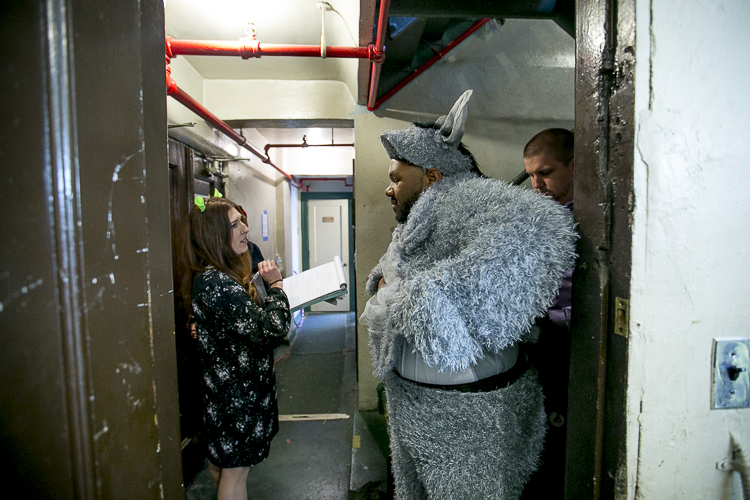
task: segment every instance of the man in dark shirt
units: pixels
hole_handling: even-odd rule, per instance
[[[523,153],[525,168],[530,177],[533,189],[542,194],[548,195],[573,212],[574,180],[574,134],[566,129],[553,128],[544,130],[533,137],[526,145]],[[548,319],[555,324],[569,329],[570,323],[571,285],[572,269],[569,269],[554,305],[549,309]]]
[[[540,337],[538,343],[528,347],[530,360],[538,371],[545,398],[545,408],[548,418],[548,428],[540,467],[531,478],[524,491],[523,499],[563,498],[565,461],[567,404],[569,369],[571,303],[572,295],[572,268],[567,270],[556,300],[549,308],[547,316],[539,320]],[[535,135],[525,146],[523,156],[526,171],[530,177],[533,190],[551,197],[572,212],[574,191],[574,135],[569,130],[554,128],[544,130]]]

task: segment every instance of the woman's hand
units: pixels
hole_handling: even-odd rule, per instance
[[[258,269],[260,275],[265,282],[270,284],[272,288],[283,288],[282,276],[275,263],[272,259],[259,262]]]

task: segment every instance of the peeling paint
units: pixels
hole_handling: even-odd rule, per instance
[[[103,422],[103,428],[93,436],[94,441],[98,441],[98,439],[109,431],[106,420],[104,421]]]
[[[5,309],[5,305],[20,298],[25,295],[42,285],[44,281],[40,277],[40,279],[21,287],[18,291],[12,293],[0,302],[0,313]],[[24,300],[21,304],[21,307],[26,307],[27,301]]]
[[[125,363],[121,363],[117,366],[119,366],[118,370],[122,369],[131,373],[139,374],[142,372],[142,368],[140,366],[136,361],[132,364]]]
[[[120,179],[120,173],[121,171],[133,157],[142,152],[141,150],[128,156],[123,161],[123,162],[115,166],[112,176],[111,186],[109,193],[107,219],[108,223],[107,228],[106,237],[110,242],[113,256],[116,261],[119,258],[116,247],[116,243],[115,230],[113,218],[113,207],[114,191],[116,184]]]

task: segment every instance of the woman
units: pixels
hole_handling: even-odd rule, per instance
[[[191,291],[193,318],[196,327],[204,406],[204,431],[208,446],[210,471],[220,499],[247,499],[246,481],[250,466],[260,463],[267,457],[271,440],[278,430],[278,414],[273,365],[273,350],[281,344],[289,330],[291,317],[287,298],[282,289],[282,277],[273,260],[260,262],[257,271],[269,287],[267,296],[262,301],[251,282],[252,261],[248,251],[247,228],[239,206],[224,198],[197,199],[189,215],[189,240],[185,254],[191,274]]]

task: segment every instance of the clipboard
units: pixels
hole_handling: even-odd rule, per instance
[[[342,300],[344,295],[348,293],[346,280],[341,259],[338,255],[332,261],[283,279],[283,288],[289,300],[291,312],[301,309],[322,301],[328,301],[334,304],[337,300]]]

